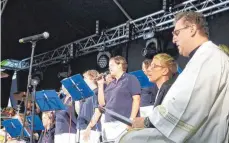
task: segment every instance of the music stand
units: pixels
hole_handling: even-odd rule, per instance
[[[94,95],[94,93],[89,87],[86,83],[83,78],[80,74],[75,75],[68,78],[63,79],[61,82],[65,88],[71,96],[74,101],[77,101],[82,100],[86,98],[90,97]],[[78,139],[77,143],[81,142],[80,141],[80,129],[77,130],[78,134]]]
[[[37,103],[39,107],[42,112],[47,111],[61,110],[65,110],[66,109],[64,105],[58,96],[55,90],[44,90],[40,91],[37,91],[36,94],[36,103]]]
[[[134,75],[138,80],[140,82],[141,88],[145,88],[154,86],[154,83],[150,82],[148,78],[144,73],[142,70],[137,70],[139,71],[135,71],[128,73]]]
[[[73,76],[62,80],[61,82],[69,93],[74,101],[78,101],[89,97],[94,95],[94,93],[89,87],[84,80],[80,74],[78,74]]]
[[[20,136],[20,131],[21,133],[22,127],[23,127],[21,122],[17,119],[8,119],[10,120],[6,120],[2,122],[2,124],[5,128],[5,130],[9,133],[12,138],[15,138]],[[24,128],[23,132],[25,133],[23,133],[26,137],[30,137],[30,133]]]
[[[113,111],[101,106],[99,106],[99,109],[107,113],[112,117],[117,120],[127,125],[132,126],[132,121],[128,118]]]
[[[37,131],[42,130],[44,130],[45,129],[42,122],[37,114],[36,116],[35,114],[34,119],[34,126],[33,130]],[[28,124],[29,122],[29,127],[31,130],[31,126],[32,116],[28,116],[26,117]]]

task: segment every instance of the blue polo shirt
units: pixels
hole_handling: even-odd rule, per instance
[[[98,89],[94,89],[96,90],[92,90],[94,91],[95,95],[80,101],[80,109],[77,121],[77,126],[78,124],[77,128],[81,130],[82,130],[86,129],[92,118],[94,113],[94,109],[97,108],[98,108]],[[92,130],[96,130],[101,131],[101,125],[100,121],[96,124],[97,125],[93,127]]]
[[[145,88],[142,88],[141,91],[141,102],[140,107],[150,106],[154,105],[155,100],[157,93],[158,89],[156,85],[153,85],[153,86]]]
[[[74,133],[75,134],[77,130],[76,129],[76,125],[77,121],[75,111],[74,101],[70,101],[70,98],[69,98],[64,105],[65,105],[66,109],[67,110],[64,110],[56,111],[55,116],[56,116],[55,120],[56,118],[55,131],[55,135],[65,133],[69,133],[69,126],[70,128],[70,133]],[[64,102],[64,100],[66,97],[65,95],[62,99],[62,102]],[[70,119],[70,115],[71,117],[71,122]],[[71,123],[71,128],[70,125],[70,121]]]
[[[107,86],[104,91],[105,96],[106,108],[111,110],[128,118],[130,118],[131,113],[132,109],[133,96],[136,95],[140,95],[141,93],[141,89],[140,84],[136,77],[133,75],[126,73],[124,73],[120,78],[119,80],[114,80],[108,85]],[[109,122],[116,121],[116,119],[112,118],[110,115],[105,112],[105,122]],[[138,115],[136,116],[139,116],[139,112]]]
[[[54,143],[54,138],[55,130],[55,126],[52,126],[46,133],[42,132],[38,141],[38,143]]]

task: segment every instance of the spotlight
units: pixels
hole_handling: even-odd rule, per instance
[[[62,79],[60,78],[66,78],[70,76],[72,72],[70,63],[70,59],[69,58],[65,58],[61,63],[61,68],[59,73],[58,71],[58,76],[57,74],[58,78]]]
[[[71,74],[72,73],[70,64],[66,65],[63,65],[62,69],[61,70],[58,74],[58,76],[57,74],[58,78],[66,78],[70,76]]]
[[[39,83],[41,83],[39,82],[43,80],[43,72],[40,70],[42,69],[40,69],[37,67],[36,67],[33,72],[32,75],[32,79],[36,80],[38,84]]]
[[[95,32],[98,36],[99,32],[99,20],[96,20],[96,32]]]
[[[144,58],[149,58],[150,59],[159,52],[159,48],[158,41],[156,38],[153,38],[151,39],[146,42],[146,47],[142,49],[142,56],[146,57]]]
[[[103,69],[108,67],[110,56],[111,58],[111,54],[108,52],[99,52],[97,56],[97,63],[100,68]]]
[[[155,35],[156,34],[152,31],[150,32],[149,32],[143,35],[143,39],[146,40],[154,37]]]
[[[73,59],[74,55],[73,43],[70,45],[70,48],[69,53],[71,59],[72,57]]]
[[[162,1],[163,5],[162,3],[163,7],[162,9],[167,12],[171,12],[173,7],[174,7],[175,3],[175,0],[164,0]]]

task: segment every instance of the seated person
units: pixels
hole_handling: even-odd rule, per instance
[[[151,63],[151,64],[147,70],[147,73],[150,81],[155,83],[159,89],[155,100],[154,107],[154,108],[161,104],[164,98],[171,86],[175,80],[177,75],[176,76],[177,70],[177,65],[174,61],[174,58],[167,54],[163,53],[162,53],[154,56],[153,60]],[[132,126],[135,128],[143,128],[144,126],[144,122],[145,118],[139,117],[141,118],[135,118]],[[146,118],[148,118],[147,116]]]
[[[148,70],[148,76],[150,81],[156,83],[158,90],[156,98],[154,104],[154,108],[162,103],[163,100],[168,91],[172,85],[175,81],[178,75],[177,70],[177,65],[174,59],[174,58],[167,54],[163,53],[162,53],[154,56],[153,60],[151,63],[151,64],[147,70]]]

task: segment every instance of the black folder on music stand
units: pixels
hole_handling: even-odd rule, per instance
[[[65,110],[66,109],[64,105],[58,96],[55,90],[44,90],[40,91],[37,91],[36,94],[36,103],[37,103],[39,107],[42,112],[47,111],[61,110]]]
[[[2,124],[5,128],[8,133],[9,133],[12,138],[15,138],[20,136],[20,134],[22,127],[22,123],[17,119],[8,119],[10,120],[6,120],[2,122]],[[24,133],[25,137],[29,137],[30,135],[30,134],[24,127]]]
[[[80,74],[76,74],[78,75],[75,75],[71,77],[63,79],[61,82],[66,89],[72,97],[72,98],[74,101],[78,101],[89,97],[94,95],[94,93],[89,87],[84,80]]]
[[[41,120],[40,119],[38,115],[35,115],[34,118],[34,126],[33,130],[37,131],[42,130],[44,130],[45,129]],[[31,126],[32,116],[28,116],[26,117],[27,119],[28,124],[29,122],[29,127],[31,130]]]
[[[99,109],[109,114],[110,116],[119,121],[130,126],[132,126],[132,121],[128,118],[117,113],[104,107],[100,106],[99,105]]]

